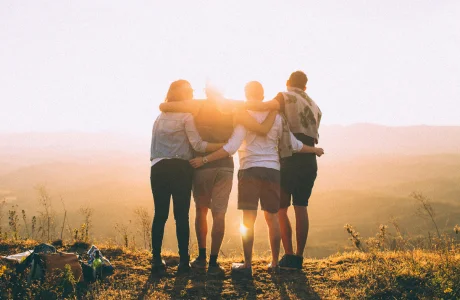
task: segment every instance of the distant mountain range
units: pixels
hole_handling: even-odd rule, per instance
[[[325,126],[321,128],[320,135],[320,145],[325,148],[326,152],[335,154],[339,153],[345,155],[368,155],[391,154],[403,154],[408,155],[448,153],[460,153],[460,126],[424,126],[392,127],[369,124],[357,124],[348,126]]]
[[[320,132],[320,146],[324,148],[328,157],[346,157],[358,155],[399,154],[411,155],[449,153],[460,153],[460,126],[424,126],[392,127],[370,124],[354,124],[356,125],[342,126],[336,125],[322,126]],[[107,133],[61,132],[32,132],[30,133],[0,133],[0,162],[12,162],[18,160],[23,163],[34,161],[46,161],[58,158],[62,159],[90,157],[95,157],[102,159],[108,159],[125,154],[138,154],[148,161],[150,142],[150,136],[130,136],[125,134]]]

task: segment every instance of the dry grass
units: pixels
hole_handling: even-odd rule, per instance
[[[267,258],[261,257],[256,259],[253,271],[253,280],[245,280],[232,277],[230,272],[231,262],[240,261],[241,257],[228,258],[221,260],[221,265],[227,270],[224,278],[220,279],[207,277],[205,273],[195,272],[185,275],[176,275],[178,258],[171,253],[166,253],[165,257],[168,267],[167,275],[159,279],[150,277],[150,254],[145,251],[136,251],[113,247],[101,247],[103,254],[111,260],[116,270],[114,275],[99,282],[89,285],[79,285],[74,293],[69,294],[68,298],[93,299],[458,299],[460,295],[460,253],[452,251],[448,265],[443,257],[439,253],[418,250],[401,252],[376,252],[372,253],[352,252],[337,254],[325,259],[308,259],[304,261],[303,272],[282,272],[278,274],[271,274],[266,271]],[[14,297],[21,290],[21,298],[27,298],[31,295],[43,295],[43,291],[36,287],[26,287],[24,280],[19,278],[16,284],[7,281],[5,271],[0,280],[2,298]],[[33,247],[34,242],[0,243],[0,254],[16,252]],[[60,295],[47,289],[47,295]]]

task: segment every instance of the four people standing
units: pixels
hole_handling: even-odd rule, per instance
[[[187,116],[188,120],[194,115],[196,127],[200,137],[190,134],[188,139],[181,139],[183,143],[190,142],[192,148],[198,152],[207,152],[203,155],[195,153],[195,158],[190,160],[191,165],[196,168],[193,185],[197,216],[195,222],[199,251],[199,255],[191,267],[206,268],[206,257],[207,213],[210,208],[213,220],[211,251],[208,273],[215,274],[224,272],[217,262],[217,256],[221,246],[225,228],[225,214],[232,185],[233,169],[233,161],[231,157],[239,148],[240,168],[238,175],[238,208],[243,211],[243,222],[246,232],[243,236],[243,243],[245,262],[241,264],[234,264],[233,271],[251,274],[252,247],[254,239],[254,227],[259,199],[268,225],[272,255],[270,270],[278,270],[278,265],[283,268],[301,268],[303,252],[308,232],[308,215],[306,209],[316,175],[316,156],[323,155],[323,149],[314,147],[318,139],[317,129],[322,115],[315,103],[305,94],[306,78],[304,72],[294,72],[288,81],[288,91],[278,94],[273,101],[262,102],[264,96],[263,87],[257,82],[250,82],[245,89],[247,101],[245,105],[249,110],[233,110],[233,115],[223,113],[219,110],[215,98],[208,96],[206,101],[187,101],[192,98],[190,94],[186,95],[181,100],[169,100],[160,107],[162,111],[169,111],[161,114],[156,123],[165,115]],[[295,254],[292,250],[292,235],[287,210],[291,202],[292,195],[296,216],[297,250]],[[155,216],[152,231],[152,240],[162,238],[162,232],[155,224],[165,224],[156,220],[161,205],[169,207],[169,198],[166,206],[166,200],[155,201]],[[161,243],[156,242],[153,251],[153,271],[164,270],[159,253]],[[182,251],[178,228],[179,253],[182,265],[188,266],[188,252]],[[152,162],[152,191],[155,199],[158,191],[154,170]],[[280,241],[280,232],[286,254],[278,264]],[[161,140],[155,124],[152,140],[152,153],[156,139]],[[190,203],[190,183],[183,189],[188,191],[188,203]],[[151,161],[158,159],[152,154]],[[186,214],[188,228],[188,205]],[[179,265],[180,270],[188,269]],[[184,125],[184,138],[187,133]],[[237,124],[233,131],[233,122]],[[278,115],[279,110],[283,116]],[[289,128],[295,133],[290,133]],[[215,143],[207,143],[202,140]],[[160,231],[161,235],[155,233]]]

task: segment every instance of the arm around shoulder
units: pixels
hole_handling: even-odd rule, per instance
[[[266,102],[246,102],[245,105],[246,109],[251,110],[258,111],[275,110],[279,110],[280,108],[280,104],[279,102],[276,98]]]
[[[261,123],[257,122],[246,110],[239,110],[235,115],[234,119],[234,123],[243,125],[247,129],[258,134],[265,135],[269,132],[273,125],[278,111],[271,111],[264,121]]]
[[[159,106],[160,111],[165,112],[175,112],[186,113],[190,113],[194,115],[197,115],[201,107],[202,103],[199,102],[201,101],[193,100],[185,100],[187,101],[165,102],[161,103]]]
[[[191,165],[195,168],[201,167],[203,164],[227,157],[234,154],[238,149],[241,145],[243,141],[246,134],[246,130],[241,126],[237,126],[234,131],[232,135],[226,144],[216,151],[204,157],[199,156],[189,161]]]

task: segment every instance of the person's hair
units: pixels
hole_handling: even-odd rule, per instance
[[[307,76],[304,72],[300,71],[294,71],[290,76],[287,82],[287,85],[291,87],[303,89],[305,88],[308,80]]]
[[[167,93],[167,95],[165,99],[165,102],[172,102],[185,100],[184,97],[184,90],[182,89],[186,88],[191,87],[190,83],[186,80],[181,79],[176,81],[172,82]]]
[[[246,97],[248,100],[251,99],[258,100],[262,101],[264,98],[264,91],[263,87],[261,83],[257,81],[250,81],[252,82],[248,82],[245,87],[245,93]]]

